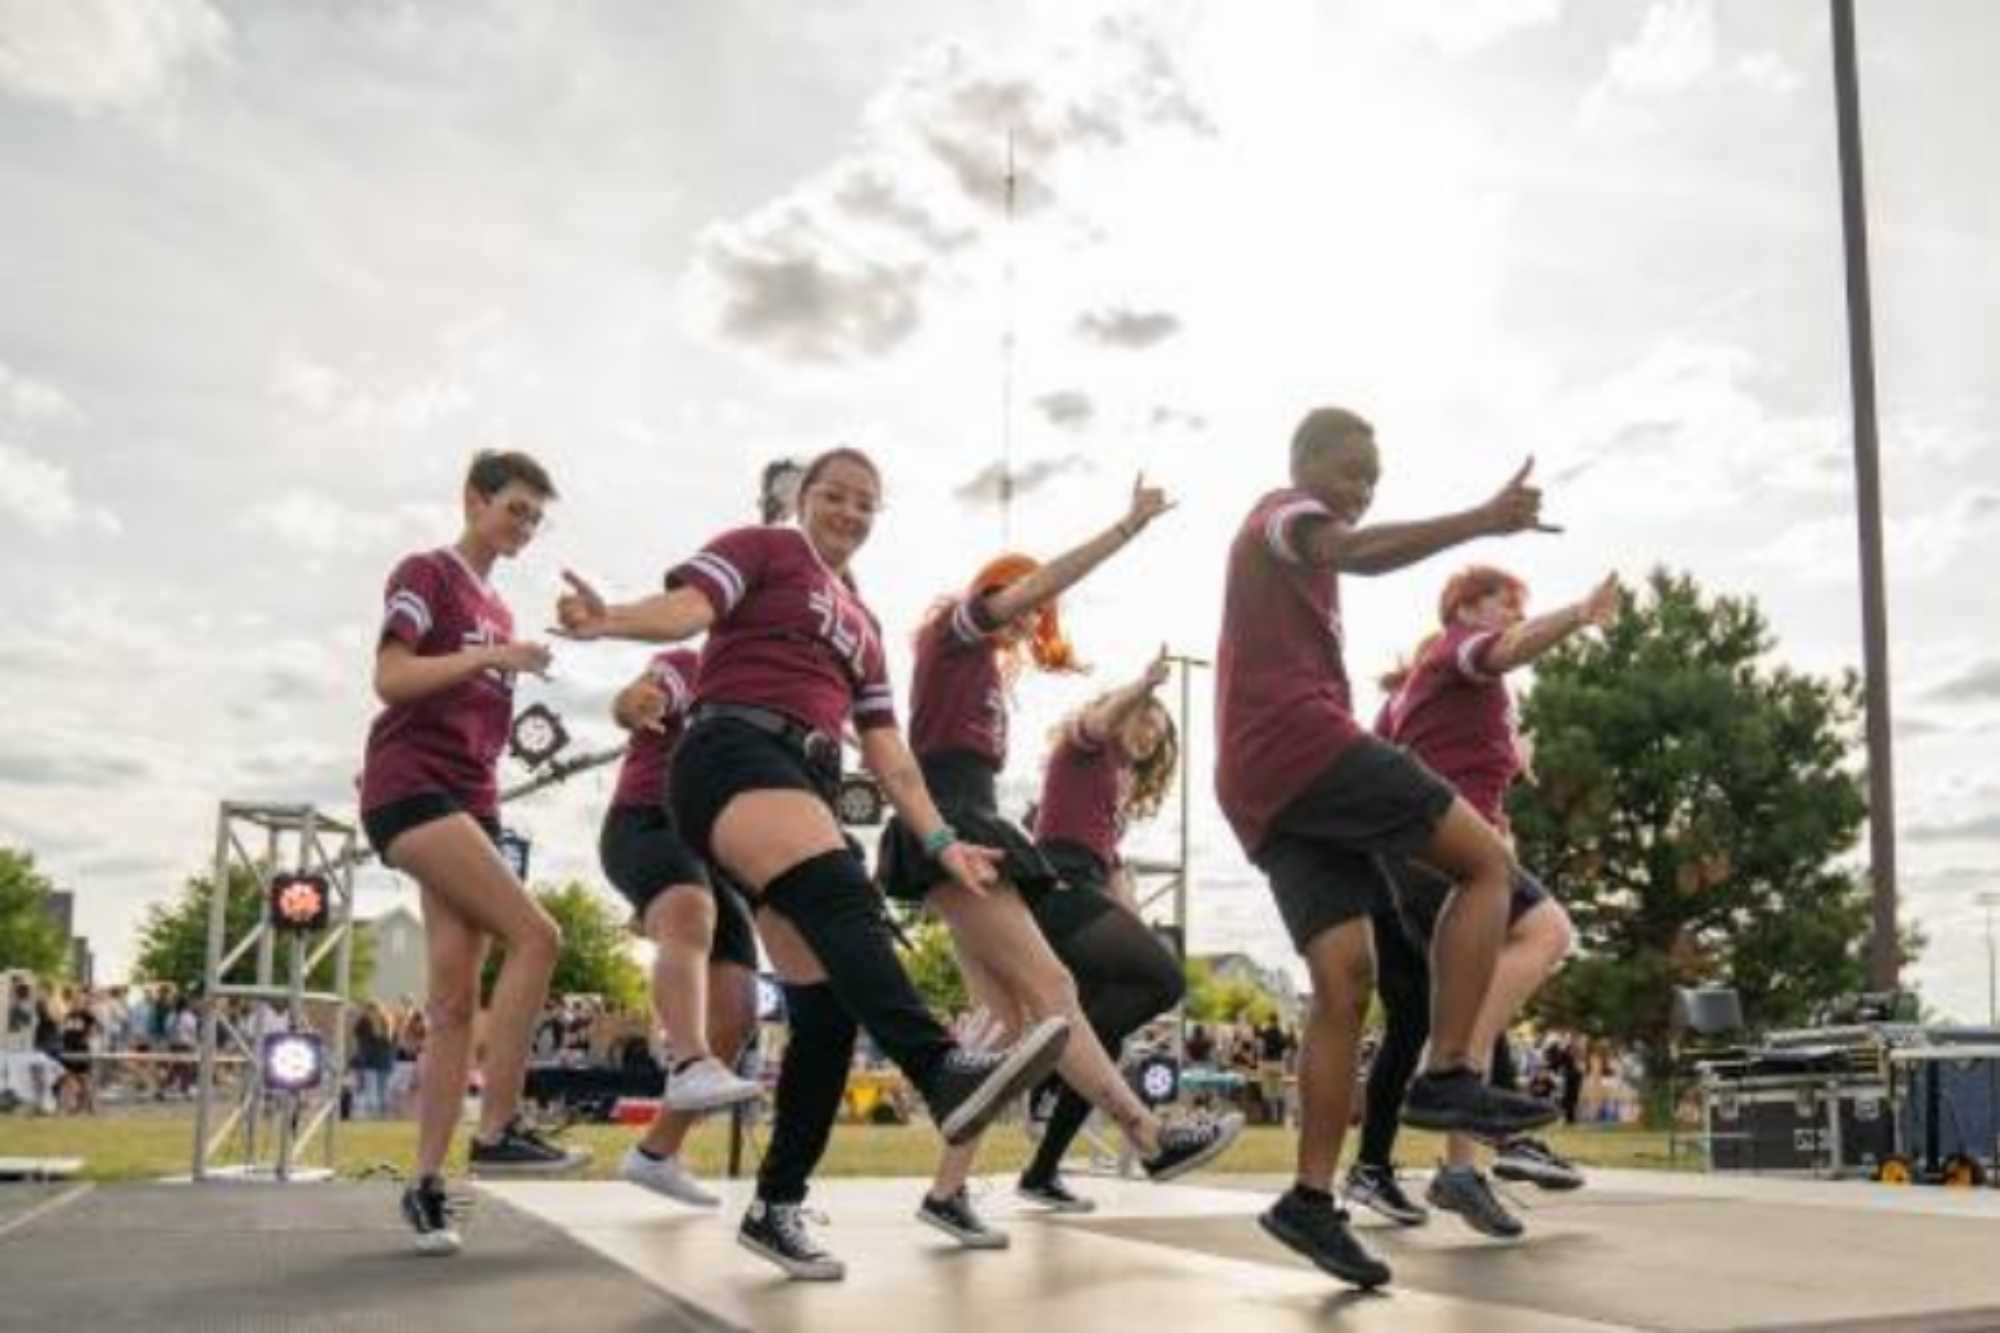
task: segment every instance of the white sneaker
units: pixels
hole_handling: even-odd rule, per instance
[[[708,1057],[669,1076],[663,1102],[669,1110],[683,1112],[710,1111],[758,1098],[763,1091],[760,1083],[738,1077],[714,1057]]]
[[[654,1158],[642,1153],[636,1145],[625,1153],[620,1164],[620,1174],[624,1180],[681,1203],[699,1207],[714,1207],[720,1203],[719,1197],[703,1189],[675,1157]]]

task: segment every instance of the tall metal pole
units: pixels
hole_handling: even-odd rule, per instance
[[[1191,763],[1192,749],[1191,724],[1191,685],[1193,669],[1211,666],[1208,661],[1183,654],[1170,654],[1167,660],[1180,666],[1180,763],[1179,786],[1180,823],[1179,842],[1179,871],[1174,885],[1173,920],[1181,935],[1183,954],[1187,951],[1188,915],[1188,893],[1191,857]]]
[[[2000,992],[1996,992],[1996,963],[1995,940],[1993,929],[1993,907],[2000,904],[2000,892],[1982,891],[1974,895],[1974,901],[1984,910],[1985,930],[1985,942],[1988,978],[1989,1026],[2000,1027]]]
[[[1003,273],[1005,326],[1002,339],[1001,472],[998,492],[1002,519],[1002,549],[1011,549],[1011,507],[1014,483],[1012,466],[1013,387],[1016,345],[1013,235],[1016,195],[1016,176],[1014,154],[1014,134],[1010,128],[1006,143],[1006,172],[1004,180]]]
[[[1898,983],[1897,896],[1891,722],[1875,384],[1858,85],[1852,0],[1830,0],[1831,7],[1845,256],[1845,269],[1862,604],[1873,914],[1869,964],[1871,989],[1894,990]]]

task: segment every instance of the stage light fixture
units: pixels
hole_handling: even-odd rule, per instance
[[[300,873],[281,873],[272,878],[269,891],[268,920],[273,929],[284,932],[309,932],[324,929],[330,914],[330,890],[326,879],[320,875]]]
[[[321,1083],[325,1070],[325,1053],[323,1040],[318,1034],[307,1032],[277,1032],[265,1035],[259,1043],[259,1069],[263,1086],[270,1091],[296,1093],[312,1089]]]
[[[528,878],[532,840],[512,829],[502,829],[496,844],[502,857],[517,880],[525,884]]]
[[[513,721],[509,741],[509,749],[516,759],[531,769],[538,768],[552,761],[569,744],[570,738],[559,716],[545,704],[538,702],[521,712]]]
[[[875,826],[885,821],[887,803],[884,793],[873,777],[863,773],[853,773],[842,777],[836,796],[836,809],[840,823],[850,826]]]

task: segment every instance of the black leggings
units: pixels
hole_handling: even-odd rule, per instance
[[[1430,1030],[1430,973],[1427,958],[1412,939],[1395,907],[1378,908],[1371,916],[1376,962],[1376,985],[1382,1001],[1385,1024],[1382,1039],[1368,1070],[1362,1132],[1356,1163],[1386,1167],[1391,1166],[1401,1107],[1411,1079],[1417,1071]],[[1513,1089],[1518,1077],[1511,1050],[1503,1034],[1496,1038],[1489,1077],[1496,1086]]]
[[[1055,953],[1075,978],[1083,1010],[1097,1036],[1115,1061],[1126,1038],[1155,1017],[1179,1004],[1186,986],[1180,963],[1148,926],[1094,888],[1079,887],[1036,895],[1029,906]],[[1025,1183],[1046,1183],[1055,1177],[1066,1152],[1091,1111],[1090,1103],[1059,1078],[1060,1092],[1036,1154],[1020,1179]]]
[[[758,1171],[757,1197],[769,1203],[800,1203],[807,1195],[808,1181],[826,1149],[841,1104],[857,1038],[858,1024],[825,982],[806,985],[784,984],[789,1034],[776,1083],[773,1131]]]

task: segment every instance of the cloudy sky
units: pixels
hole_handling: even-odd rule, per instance
[[[123,972],[140,910],[204,861],[219,799],[313,799],[350,814],[381,580],[398,555],[452,538],[461,469],[477,446],[526,447],[549,462],[565,495],[543,540],[500,578],[525,624],[541,624],[565,563],[632,591],[718,528],[747,516],[760,462],[846,440],[874,449],[890,476],[890,508],[858,570],[892,637],[1003,542],[993,479],[1006,439],[1022,477],[1009,536],[1044,553],[1115,519],[1138,468],[1177,493],[1181,507],[1073,600],[1075,637],[1107,678],[1135,671],[1153,644],[1212,650],[1224,546],[1250,499],[1282,478],[1285,437],[1304,407],[1341,401],[1374,418],[1386,450],[1379,514],[1410,517],[1479,501],[1531,452],[1566,536],[1485,545],[1554,601],[1660,561],[1763,603],[1793,664],[1826,672],[1860,661],[1828,23],[1822,0],[1400,0],[1395,4],[854,4],[216,3],[211,0],[0,0],[0,670],[11,704],[0,756],[0,837],[27,845],[66,887],[109,975]],[[1916,975],[1932,1002],[1969,1018],[1984,1014],[1985,954],[1973,892],[2000,886],[2000,650],[1994,639],[2000,420],[2000,176],[1989,145],[2000,96],[1985,66],[2000,20],[1981,0],[1859,5],[1878,330],[1905,904],[1933,939]],[[1274,912],[1211,807],[1206,680],[1198,687],[1194,946],[1287,956]],[[1450,562],[1348,587],[1352,665],[1369,675],[1416,636]],[[545,874],[591,873],[605,774],[515,808]],[[611,739],[603,703],[642,655],[599,645],[562,650],[548,695],[588,743]],[[1073,686],[1026,684],[1018,735],[1031,738],[1078,697]],[[406,892],[379,871],[363,879],[368,912]],[[1012,225],[1003,202],[1010,137],[1017,183]],[[1171,846],[1171,815],[1140,846]]]

